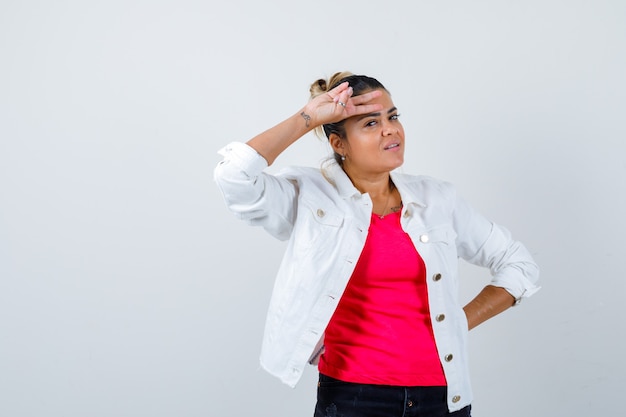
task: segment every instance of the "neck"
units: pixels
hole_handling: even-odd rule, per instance
[[[374,176],[356,176],[346,171],[346,173],[355,187],[362,193],[367,193],[373,198],[380,196],[386,196],[393,191],[394,187],[389,172]]]
[[[401,205],[400,196],[393,183],[389,174],[390,173],[374,178],[359,178],[352,177],[348,174],[353,184],[360,192],[369,194],[372,202],[372,212],[382,219],[391,212],[397,211]]]

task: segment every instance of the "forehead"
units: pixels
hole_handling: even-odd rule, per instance
[[[387,114],[389,112],[393,109],[395,109],[392,98],[388,92],[384,90],[380,90],[384,94],[371,100],[366,104],[379,104],[382,106],[382,110],[375,112],[367,114],[357,115],[351,117],[346,120],[346,124],[352,124],[364,119],[368,117],[376,117]]]

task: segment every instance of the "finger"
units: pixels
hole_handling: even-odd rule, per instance
[[[384,93],[380,90],[375,90],[364,94],[353,97],[352,96],[352,101],[355,105],[359,105],[381,96]]]
[[[336,102],[340,99],[344,101],[344,102],[348,101],[350,88],[348,88],[340,92],[335,96],[334,101]]]
[[[347,81],[345,82],[340,84],[336,87],[332,89],[327,93],[333,100],[333,101],[337,102],[337,97],[349,87],[349,83]]]
[[[348,88],[342,91],[334,98],[334,102],[345,109],[349,102],[352,92],[353,91],[351,87],[348,87]]]
[[[361,105],[355,106],[352,115],[357,115],[371,113],[378,112],[383,109],[383,105],[381,104],[363,104]]]

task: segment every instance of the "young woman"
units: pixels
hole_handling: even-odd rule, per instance
[[[260,362],[265,369],[292,387],[299,381],[306,363],[317,364],[320,372],[315,417],[424,416],[469,416],[472,398],[467,363],[467,331],[536,292],[538,269],[528,251],[506,229],[485,219],[458,196],[451,184],[428,177],[400,174],[394,170],[403,164],[405,136],[398,112],[388,91],[375,78],[338,72],[329,80],[317,80],[311,87],[311,100],[287,120],[244,143],[232,143],[220,151],[224,158],[215,169],[215,178],[231,211],[251,224],[263,226],[272,236],[289,241],[270,302]],[[322,168],[292,167],[273,176],[263,171],[289,146],[312,129],[322,130],[335,154]],[[489,269],[492,280],[466,307],[458,304],[458,257]]]

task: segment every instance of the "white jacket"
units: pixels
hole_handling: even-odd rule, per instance
[[[308,361],[314,362],[323,342],[323,334],[353,271],[364,246],[372,211],[372,202],[368,194],[360,194],[340,166],[333,161],[323,170],[312,168],[287,168],[275,176],[264,172],[267,161],[248,145],[235,142],[222,149],[223,159],[215,170],[215,179],[229,208],[240,218],[253,225],[263,226],[270,234],[281,240],[288,240],[288,245],[277,275],[267,317],[261,355],[262,367],[292,387],[298,382]],[[526,248],[512,238],[507,230],[490,222],[459,198],[451,184],[426,177],[392,173],[392,179],[401,196],[403,204],[401,224],[425,262],[431,318],[437,347],[448,384],[448,407],[451,412],[462,408],[472,402],[467,355],[467,320],[458,298],[458,257],[490,269],[492,276],[491,284],[504,288],[518,300],[537,291],[538,268]]]

